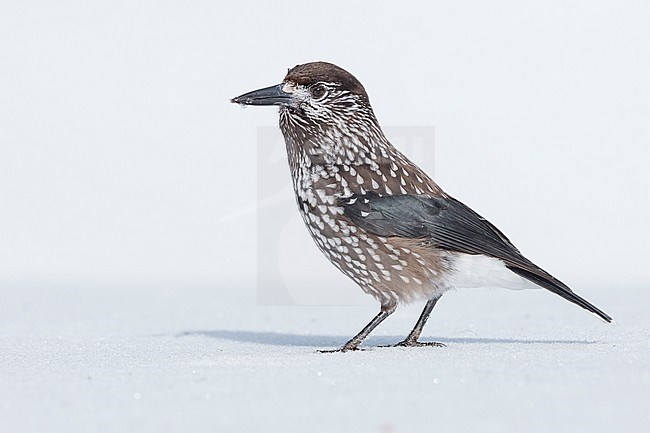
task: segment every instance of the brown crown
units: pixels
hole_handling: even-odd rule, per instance
[[[324,82],[337,83],[344,89],[368,99],[365,89],[359,81],[351,74],[345,70],[333,64],[325,62],[312,62],[307,64],[298,65],[288,71],[285,80],[304,85],[309,86],[319,82]]]

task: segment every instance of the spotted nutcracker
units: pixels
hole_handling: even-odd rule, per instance
[[[368,325],[342,347],[340,351],[355,350],[373,329],[396,310],[398,303],[426,300],[426,306],[412,331],[398,346],[440,346],[440,343],[418,341],[423,328],[437,301],[448,289],[480,286],[513,288],[542,287],[580,306],[608,322],[613,322],[611,317],[576,294],[566,285],[524,257],[502,232],[467,206],[447,194],[425,173],[392,145],[384,135],[373,112],[365,89],[355,77],[340,67],[326,62],[314,62],[296,66],[290,70],[281,84],[258,90],[233,98],[232,102],[245,105],[278,105],[280,115],[280,127],[285,139],[293,185],[300,213],[316,245],[334,265],[381,303],[381,309]]]

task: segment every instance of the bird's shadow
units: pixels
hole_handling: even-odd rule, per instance
[[[245,331],[241,330],[194,330],[185,331],[175,335],[176,337],[201,336],[218,339],[249,343],[279,346],[312,347],[336,347],[341,346],[351,337],[326,335],[305,335],[289,333]],[[594,344],[598,341],[587,340],[527,339],[493,338],[465,337],[453,338],[435,337],[431,340],[447,344],[540,344],[544,345],[559,344],[573,345]],[[364,343],[365,346],[378,346],[394,344],[402,340],[405,336],[376,336],[367,338]]]

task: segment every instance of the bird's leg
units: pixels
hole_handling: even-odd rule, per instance
[[[431,346],[442,347],[446,346],[442,343],[434,342],[419,342],[418,340],[425,325],[432,311],[440,297],[440,296],[428,301],[413,329],[407,337],[401,342],[394,346],[412,347]]]
[[[394,301],[386,304],[382,304],[380,311],[361,331],[345,344],[342,348],[333,350],[321,350],[322,353],[339,352],[344,352],[352,350],[359,350],[359,346],[366,337],[384,320],[396,310],[397,305]]]

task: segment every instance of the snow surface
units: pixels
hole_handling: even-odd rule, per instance
[[[6,287],[0,290],[0,431],[5,432],[503,432],[643,432],[649,423],[650,377],[648,293],[645,288],[586,289],[580,293],[615,317],[619,325],[605,325],[580,309],[545,291],[466,290],[445,295],[434,311],[424,336],[448,344],[445,348],[379,348],[374,346],[396,342],[408,332],[422,305],[401,308],[379,328],[368,341],[369,350],[347,353],[322,354],[316,349],[339,346],[360,329],[376,312],[372,307],[257,307],[255,290],[232,287],[109,287]]]

